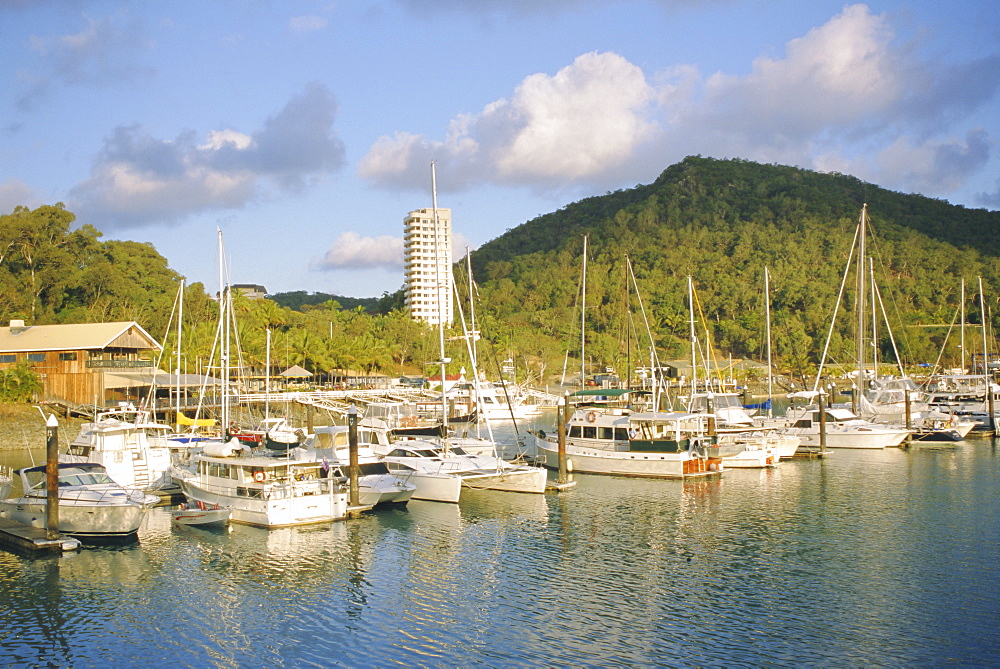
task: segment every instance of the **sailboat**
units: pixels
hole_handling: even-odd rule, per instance
[[[873,318],[875,314],[875,291],[869,289],[868,279],[871,275],[866,254],[867,222],[867,204],[863,204],[857,229],[840,288],[823,354],[812,391],[789,394],[791,399],[802,398],[811,401],[819,394],[822,376],[838,312],[850,272],[856,248],[857,260],[856,338],[855,342],[856,364],[851,410],[845,407],[825,408],[826,445],[831,448],[859,448],[876,449],[898,446],[911,434],[908,428],[870,422],[858,416],[860,398],[868,382],[877,376],[877,358],[871,357],[872,370],[868,370],[869,357],[866,353],[875,335],[874,320],[869,324],[867,308],[871,305]],[[800,408],[789,407],[786,416],[794,433],[801,437],[803,446],[816,447],[820,445],[821,415],[815,406],[807,405]]]
[[[440,246],[435,167],[432,161],[431,177],[434,229],[435,269],[437,285],[438,317],[442,415],[445,436],[439,439],[417,439],[396,441],[389,450],[375,450],[378,455],[391,461],[398,468],[406,468],[431,475],[446,475],[458,478],[462,488],[541,494],[545,492],[548,472],[543,468],[504,460],[498,456],[494,439],[456,438],[448,434],[448,406],[445,383],[448,359],[445,354],[444,317],[442,291],[446,286],[450,291],[453,285],[449,277],[441,277]],[[488,447],[493,454],[484,454],[482,450]],[[468,452],[463,446],[474,448],[477,452]],[[476,379],[478,374],[474,364],[473,374]]]
[[[231,509],[231,522],[271,528],[326,522],[346,518],[348,509],[348,493],[341,479],[335,476],[322,460],[302,449],[291,448],[280,453],[250,454],[248,448],[235,439],[220,443],[207,443],[203,451],[192,456],[191,470],[180,475],[182,489],[190,501],[210,506]],[[229,342],[232,323],[231,301],[232,293],[224,270],[225,264],[221,229],[218,233],[220,272],[220,319],[218,328],[223,376],[222,425],[229,425]]]

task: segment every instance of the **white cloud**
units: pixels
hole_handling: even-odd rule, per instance
[[[314,262],[313,265],[316,269],[327,270],[380,267],[401,270],[404,266],[404,250],[402,238],[389,236],[363,237],[352,230],[341,234],[321,260]]]
[[[341,234],[321,259],[312,263],[313,268],[321,270],[362,269],[379,267],[390,270],[402,270],[404,266],[404,242],[402,238],[386,235],[375,237],[363,237],[352,230]],[[464,258],[467,249],[474,250],[479,247],[473,243],[462,233],[453,232],[451,255],[453,264]]]
[[[0,182],[0,215],[11,213],[16,206],[25,206],[31,209],[35,208],[41,204],[41,200],[37,197],[32,189],[22,181],[15,179]]]
[[[538,74],[527,77],[510,98],[491,103],[479,115],[458,117],[450,124],[445,142],[436,142],[405,132],[380,138],[360,163],[360,175],[382,185],[409,181],[414,173],[424,174],[424,167],[436,157],[443,175],[452,186],[486,180],[508,183],[556,183],[589,178],[618,166],[630,157],[637,146],[656,132],[656,123],[648,118],[648,108],[654,101],[655,90],[647,83],[641,69],[614,53],[587,53],[553,76]]]
[[[21,73],[22,79],[30,83],[29,89],[18,98],[17,106],[20,111],[31,111],[55,84],[102,86],[125,83],[133,84],[152,75],[152,69],[142,64],[142,55],[147,47],[142,26],[131,19],[126,23],[121,16],[108,16],[98,20],[85,17],[86,26],[76,33],[52,37],[30,36],[29,43],[32,51],[37,57],[35,64]]]
[[[292,17],[289,22],[289,26],[292,32],[297,32],[297,33],[318,31],[324,29],[327,25],[327,21],[324,17],[313,15],[304,15],[302,16]]]
[[[263,126],[249,135],[233,129],[209,132],[204,142],[197,142],[193,131],[187,131],[171,141],[154,138],[138,126],[118,128],[109,136],[92,169],[91,177],[72,189],[73,207],[82,220],[107,228],[135,227],[159,222],[176,223],[195,213],[211,210],[234,209],[275,192],[295,192],[320,175],[339,169],[343,165],[344,147],[332,128],[337,108],[336,102],[325,87],[314,83],[288,102],[282,110],[266,120]]]
[[[360,174],[374,184],[389,188],[426,188],[426,165],[437,158],[440,182],[455,190],[481,181],[543,189],[614,189],[654,179],[662,168],[690,154],[741,158],[821,169],[832,165],[867,171],[865,176],[878,183],[940,195],[960,187],[966,178],[985,168],[991,147],[984,134],[960,123],[974,113],[994,104],[1000,85],[1000,54],[945,67],[920,56],[920,42],[899,43],[887,14],[873,14],[865,4],[848,5],[824,24],[786,43],[782,56],[756,58],[748,75],[719,72],[704,76],[692,65],[680,64],[649,74],[616,53],[586,53],[555,74],[534,74],[526,77],[510,96],[486,105],[478,114],[455,117],[441,140],[403,132],[379,138],[359,165]]]

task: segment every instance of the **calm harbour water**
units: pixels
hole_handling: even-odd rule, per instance
[[[152,509],[133,546],[90,548],[62,557],[27,558],[0,551],[0,662],[21,666],[390,666],[873,666],[997,665],[1000,654],[1000,454],[991,440],[971,440],[946,447],[835,452],[824,460],[791,460],[772,470],[731,470],[712,480],[674,481],[578,476],[576,489],[542,496],[474,492],[458,505],[419,502],[324,526],[273,530],[236,526],[229,532],[172,527],[167,508]]]

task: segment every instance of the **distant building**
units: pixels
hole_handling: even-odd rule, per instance
[[[24,361],[37,374],[43,387],[36,400],[86,406],[109,406],[118,401],[132,398],[139,388],[148,388],[155,372],[154,356],[162,348],[136,321],[124,322],[27,326],[23,320],[11,320],[8,328],[0,328],[0,369],[8,369]]]
[[[265,286],[257,284],[231,284],[230,289],[248,299],[262,299],[266,297],[267,291]],[[218,298],[218,291],[215,295],[216,301]]]
[[[451,210],[438,208],[436,222],[433,209],[423,209],[412,211],[404,218],[405,305],[412,318],[436,325],[443,321],[447,326],[453,322],[453,312],[451,246]]]

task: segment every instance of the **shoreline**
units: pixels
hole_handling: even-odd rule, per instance
[[[0,451],[15,451],[19,449],[44,449],[46,445],[46,419],[34,404],[0,404]],[[77,436],[81,424],[88,420],[81,418],[69,418],[57,416],[59,424],[59,434],[60,452],[64,449],[65,444]],[[51,412],[45,412],[46,418]]]

